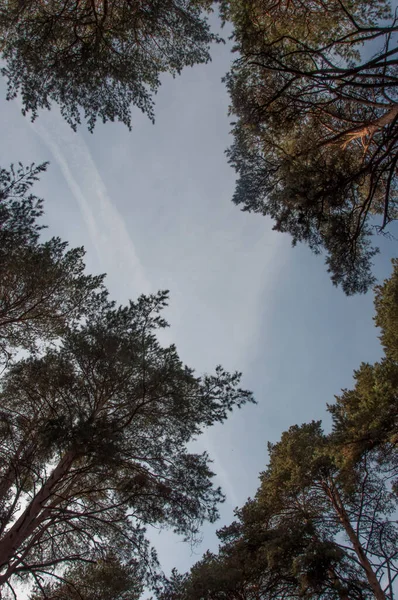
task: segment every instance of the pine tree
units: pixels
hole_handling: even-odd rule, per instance
[[[219,38],[210,32],[209,25],[203,13],[209,6],[208,0],[152,0],[145,2],[137,0],[108,0],[76,2],[72,0],[52,0],[44,3],[38,0],[11,1],[0,4],[0,41],[2,57],[5,62],[2,73],[8,80],[8,99],[21,97],[24,114],[30,113],[34,120],[41,109],[50,108],[53,103],[58,104],[62,115],[74,130],[84,118],[91,132],[98,118],[102,122],[118,120],[131,129],[131,104],[154,120],[153,97],[159,87],[161,74],[168,73],[175,77],[184,67],[209,62],[209,45]]]
[[[30,600],[40,600],[44,598],[51,600],[139,600],[143,590],[144,575],[141,564],[135,560],[124,564],[111,553],[102,560],[95,563],[83,563],[69,567],[62,575],[58,574],[56,578],[49,582],[37,584],[30,595]]]
[[[233,129],[234,142],[227,155],[239,176],[233,200],[245,210],[271,216],[276,230],[290,233],[294,244],[305,241],[315,253],[325,252],[327,266],[335,285],[341,285],[347,294],[366,291],[373,284],[372,259],[377,249],[372,246],[371,233],[384,230],[397,216],[397,154],[398,132],[397,52],[394,42],[398,23],[388,3],[383,0],[361,2],[354,0],[349,2],[333,1],[287,2],[230,0],[222,3],[225,18],[233,21],[235,46],[239,55],[226,79],[232,100],[231,113],[238,117]]]
[[[268,444],[269,462],[260,478],[260,486],[255,496],[236,512],[236,521],[219,531],[220,546],[217,555],[209,552],[185,575],[174,572],[169,580],[165,580],[159,596],[160,600],[286,600],[305,598],[313,600],[362,600],[373,598],[380,600],[393,600],[398,576],[398,525],[396,518],[398,503],[398,447],[397,427],[398,405],[397,321],[398,309],[398,261],[393,261],[393,275],[376,289],[375,300],[376,313],[375,322],[380,327],[385,356],[374,365],[364,364],[355,372],[355,384],[352,390],[344,390],[328,408],[332,417],[333,427],[330,433],[325,434],[320,421],[290,427],[276,444]]]
[[[209,455],[190,452],[187,445],[213,423],[225,421],[230,410],[252,400],[251,393],[239,387],[240,373],[228,373],[218,366],[214,374],[199,377],[179,359],[175,346],[162,347],[156,333],[168,325],[161,314],[168,301],[167,291],[143,297],[122,307],[110,301],[100,278],[84,274],[83,249],[67,250],[67,245],[55,237],[44,243],[41,238],[42,201],[29,193],[30,187],[44,167],[1,171],[0,243],[0,290],[1,294],[0,327],[3,351],[16,353],[3,372],[0,389],[0,585],[13,591],[16,581],[36,583],[35,594],[49,590],[57,596],[71,592],[71,581],[117,577],[118,568],[126,575],[126,592],[135,594],[126,568],[134,568],[141,584],[153,585],[158,566],[145,534],[146,526],[167,527],[191,541],[195,539],[204,520],[215,521],[223,494],[213,483]],[[87,588],[87,600],[99,592]],[[52,576],[66,588],[48,580]]]
[[[85,253],[83,248],[68,249],[68,244],[55,237],[45,241],[41,240],[40,233],[43,228],[40,219],[43,213],[43,201],[30,193],[31,186],[46,168],[45,164],[38,166],[0,169],[0,362],[12,357],[16,350],[34,351],[43,343],[55,340],[71,325],[106,301],[106,291],[103,285],[103,276],[85,275],[83,258]]]

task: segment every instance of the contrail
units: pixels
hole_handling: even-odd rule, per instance
[[[136,296],[142,293],[147,294],[152,291],[152,287],[147,277],[122,217],[109,197],[104,183],[91,155],[89,148],[82,137],[78,134],[71,131],[55,117],[49,115],[44,126],[39,123],[34,123],[33,128],[47,146],[57,163],[78,205],[86,225],[92,243],[97,253],[101,266],[110,276],[114,285],[126,292],[128,296]]]

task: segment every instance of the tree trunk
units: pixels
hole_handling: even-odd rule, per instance
[[[361,565],[365,572],[369,584],[375,596],[376,600],[386,600],[386,596],[377,578],[377,577],[357,535],[352,526],[338,491],[333,482],[329,483],[325,483],[324,488],[341,523],[349,539]]]
[[[52,495],[70,469],[76,456],[74,452],[70,451],[66,453],[40,490],[35,496],[15,523],[6,533],[0,541],[0,567],[4,566],[11,561],[23,544],[34,531],[39,523],[38,517],[45,506],[47,501]],[[0,575],[0,584],[4,583],[11,573]]]

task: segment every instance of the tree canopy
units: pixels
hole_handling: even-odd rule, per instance
[[[236,511],[236,521],[218,532],[221,544],[217,556],[209,553],[184,577],[175,576],[167,582],[162,600],[220,600],[227,598],[238,600],[309,598],[325,599],[374,598],[381,600],[393,597],[393,585],[398,573],[397,554],[398,531],[394,513],[397,507],[397,498],[389,484],[389,472],[381,469],[370,452],[363,453],[355,466],[349,470],[340,468],[330,437],[324,434],[319,421],[298,426],[294,426],[284,433],[278,443],[269,447],[270,461],[261,478],[261,484],[254,499],[247,502],[244,507]]]
[[[131,128],[131,105],[136,106],[153,120],[153,96],[160,84],[162,73],[179,74],[184,67],[210,61],[209,45],[218,38],[211,33],[203,11],[209,7],[209,0],[103,0],[99,1],[53,0],[44,3],[39,0],[0,2],[0,47],[5,66],[1,69],[8,82],[8,100],[20,96],[24,114],[30,113],[34,120],[40,109],[49,108],[54,103],[58,105],[64,118],[75,130],[83,117],[92,132],[97,120],[108,121],[120,121]]]
[[[145,525],[169,526],[186,537],[194,536],[204,519],[214,520],[217,515],[217,504],[222,498],[221,490],[213,488],[207,454],[192,454],[186,450],[187,443],[205,427],[225,419],[229,410],[251,399],[250,393],[238,388],[239,374],[230,375],[219,368],[214,375],[198,378],[179,359],[174,347],[162,348],[155,338],[155,330],[166,325],[159,313],[166,303],[166,293],[160,293],[119,308],[106,308],[83,326],[77,326],[63,336],[63,345],[58,349],[48,349],[42,357],[32,357],[18,362],[9,369],[3,380],[0,401],[2,416],[0,478],[1,527],[0,532],[0,583],[9,583],[12,577],[32,574],[35,578],[50,573],[61,562],[98,560],[110,548],[116,548],[121,556],[147,555],[148,549],[144,534]]]
[[[398,98],[397,93],[397,20],[386,0],[367,1],[317,0],[292,2],[265,0],[249,2],[232,0],[221,3],[224,18],[233,21],[235,48],[239,54],[226,78],[231,97],[231,114],[238,116],[233,128],[234,142],[227,155],[239,176],[233,200],[245,210],[271,216],[276,230],[290,233],[294,243],[306,242],[314,252],[326,252],[326,263],[334,283],[341,285],[347,294],[366,291],[373,284],[372,259],[376,251],[371,236],[375,231],[384,232],[397,215]]]
[[[398,337],[397,333],[398,319],[398,260],[393,261],[394,268],[392,276],[375,289],[375,323],[380,329],[380,338],[384,351],[384,358],[374,364],[363,363],[354,373],[355,387],[351,390],[344,390],[328,408],[333,418],[337,443],[343,443],[344,451],[340,459],[352,464],[363,451],[375,450],[381,463],[392,461],[394,477],[398,474],[396,461],[397,451],[398,401],[397,397],[398,377]],[[347,445],[343,442],[347,439],[351,442]]]
[[[9,359],[17,349],[32,351],[45,342],[52,341],[61,335],[68,327],[105,301],[106,291],[103,285],[103,276],[85,275],[83,258],[85,253],[83,248],[68,249],[68,244],[55,237],[43,242],[39,234],[43,228],[40,219],[43,213],[43,201],[31,193],[31,187],[38,177],[46,169],[45,165],[0,169],[0,362]]]
[[[82,563],[68,568],[62,575],[58,574],[56,578],[43,584],[36,585],[30,596],[30,600],[42,600],[43,596],[51,600],[139,600],[143,590],[144,575],[140,562],[131,560],[124,564],[111,554],[96,563]]]

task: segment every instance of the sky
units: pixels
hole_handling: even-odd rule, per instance
[[[35,187],[35,193],[44,197],[48,235],[57,235],[74,246],[85,245],[87,270],[92,273],[107,272],[107,285],[113,297],[120,302],[160,289],[170,289],[170,305],[165,314],[171,326],[163,338],[164,343],[176,342],[181,358],[199,374],[212,371],[217,364],[243,373],[243,385],[254,392],[257,403],[235,412],[227,422],[208,430],[197,442],[196,448],[207,450],[214,461],[213,468],[226,495],[218,523],[202,527],[202,543],[194,549],[169,532],[149,531],[165,572],[175,567],[184,572],[207,550],[217,548],[216,529],[232,521],[234,508],[256,492],[259,472],[265,468],[267,458],[266,441],[275,442],[291,424],[321,419],[328,423],[325,407],[342,388],[352,385],[352,372],[363,361],[373,362],[382,355],[373,321],[373,294],[348,298],[331,284],[321,257],[313,255],[304,245],[292,249],[289,236],[273,232],[270,219],[244,213],[231,203],[236,178],[223,153],[231,142],[227,92],[221,80],[231,62],[229,44],[214,46],[212,63],[187,69],[176,80],[166,76],[157,96],[155,126],[137,110],[133,112],[133,132],[118,124],[98,125],[92,135],[82,127],[75,134],[61,118],[56,107],[41,114],[34,124],[22,115],[18,101],[2,102],[2,142],[0,146],[0,165],[6,167],[19,161],[25,163],[51,161],[49,168]],[[380,281],[390,274],[395,243],[381,239],[382,252],[375,261],[375,272]],[[5,96],[5,83],[0,80],[0,93]]]

